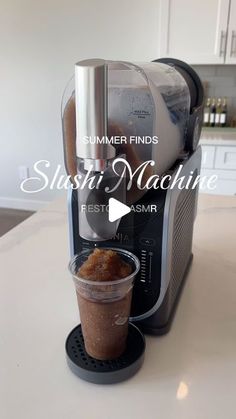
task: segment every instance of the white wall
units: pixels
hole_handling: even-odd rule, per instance
[[[20,190],[18,175],[18,165],[30,166],[30,176],[34,174],[32,169],[34,162],[40,159],[48,159],[51,163],[50,177],[58,164],[63,164],[63,156],[60,113],[60,104],[62,92],[69,78],[73,73],[73,65],[78,60],[94,57],[135,61],[142,60],[151,60],[157,57],[158,9],[158,0],[44,0],[40,1],[24,0],[1,0],[0,27],[0,184],[0,206],[35,208],[44,202],[52,200],[60,192],[47,190],[34,195],[27,195]]]

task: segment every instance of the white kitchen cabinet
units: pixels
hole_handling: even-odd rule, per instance
[[[193,64],[224,64],[227,43],[228,18],[230,7],[230,0],[160,0],[159,29],[159,53],[160,57],[174,57]],[[232,18],[232,30],[236,20]],[[231,0],[234,9],[236,0]]]
[[[213,189],[209,189],[205,188],[204,190],[200,190],[201,193],[215,194],[220,195],[236,195],[236,170],[235,172],[231,171],[231,172],[215,170],[206,169],[202,168],[201,173],[201,177],[206,176],[208,180],[211,176],[217,176],[217,179],[215,183],[215,188]]]
[[[227,44],[226,57],[225,62],[228,64],[236,64],[236,0],[231,0],[228,29],[228,37]]]
[[[202,166],[207,169],[212,168],[214,167],[215,151],[215,147],[211,146],[204,146],[202,150]]]
[[[201,191],[201,192],[225,195],[236,195],[236,140],[229,141],[230,145],[224,145],[224,140],[220,141],[216,141],[212,140],[208,141],[203,139],[202,144],[202,161],[201,176],[206,176],[209,178],[214,175],[217,175],[216,187],[214,190],[206,189]]]
[[[224,147],[220,146],[222,147],[217,147],[216,153],[215,164],[215,168],[217,169],[228,170],[232,170],[236,171],[236,146],[232,147],[226,146]]]

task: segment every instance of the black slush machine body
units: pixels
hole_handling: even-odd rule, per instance
[[[68,207],[71,256],[86,248],[103,247],[117,247],[129,250],[140,259],[141,269],[135,280],[130,320],[144,332],[159,335],[168,332],[180,293],[192,259],[192,247],[193,227],[197,209],[198,187],[179,189],[177,184],[173,188],[151,189],[130,201],[134,210],[121,219],[118,226],[109,237],[101,238],[98,232],[91,240],[91,234],[80,234],[85,224],[84,216],[79,207],[81,203],[78,190],[69,189],[68,194]],[[142,155],[142,161],[154,156],[159,170],[158,174],[169,173],[173,178],[178,174],[181,166],[181,176],[185,176],[184,186],[191,174],[193,182],[200,174],[201,150],[198,144],[201,129],[203,92],[201,81],[193,69],[181,61],[167,58],[151,63],[151,72],[156,65],[155,92],[152,87],[153,81],[148,66],[141,69],[148,80],[148,89],[133,89],[128,87],[117,92],[117,86],[109,90],[108,105],[101,102],[100,106],[109,107],[107,119],[112,120],[110,131],[108,122],[108,136],[113,134],[114,126],[122,126],[122,133],[140,135],[157,135],[160,141],[155,148],[145,145],[138,148],[138,153]],[[77,172],[78,158],[89,159],[88,150],[82,150],[75,145],[78,140],[78,130],[76,139],[76,99],[73,92],[63,114],[65,162],[68,174],[74,176]],[[114,63],[112,69],[120,71],[121,77],[127,63]],[[82,105],[78,98],[78,107]],[[149,212],[148,208],[156,208]],[[112,151],[106,150],[107,155]],[[109,159],[116,156],[109,155]],[[144,211],[138,212],[141,207]],[[112,83],[112,72],[110,78]],[[96,159],[100,159],[99,154]]]

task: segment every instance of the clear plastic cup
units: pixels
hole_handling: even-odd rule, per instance
[[[122,249],[112,248],[103,248],[101,249],[112,250],[119,254],[123,260],[132,266],[132,273],[128,276],[119,280],[109,281],[93,281],[82,278],[77,275],[79,269],[94,249],[86,249],[79,254],[74,256],[69,265],[69,269],[73,277],[78,302],[83,336],[87,353],[94,358],[101,360],[109,360],[117,358],[125,351],[132,296],[132,290],[135,277],[139,270],[140,266],[138,258],[130,252]]]

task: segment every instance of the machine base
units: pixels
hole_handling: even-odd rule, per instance
[[[174,318],[176,311],[186,280],[187,277],[192,263],[193,257],[193,256],[192,252],[185,270],[183,278],[180,286],[174,303],[171,310],[167,323],[160,327],[147,326],[141,322],[134,322],[134,323],[143,333],[153,335],[158,335],[158,336],[166,334],[169,332]],[[163,303],[161,304],[164,304],[164,300]],[[159,311],[161,308],[160,306]]]
[[[129,322],[129,329],[127,341],[127,348],[123,355],[114,360],[103,361],[97,360],[88,355],[85,350],[83,337],[81,327],[81,325],[76,326],[69,334],[66,341],[66,348],[67,362],[73,373],[74,373],[82,379],[97,384],[111,384],[120,382],[129,378],[135,374],[140,368],[144,359],[145,343],[145,339],[143,335],[136,326]]]

